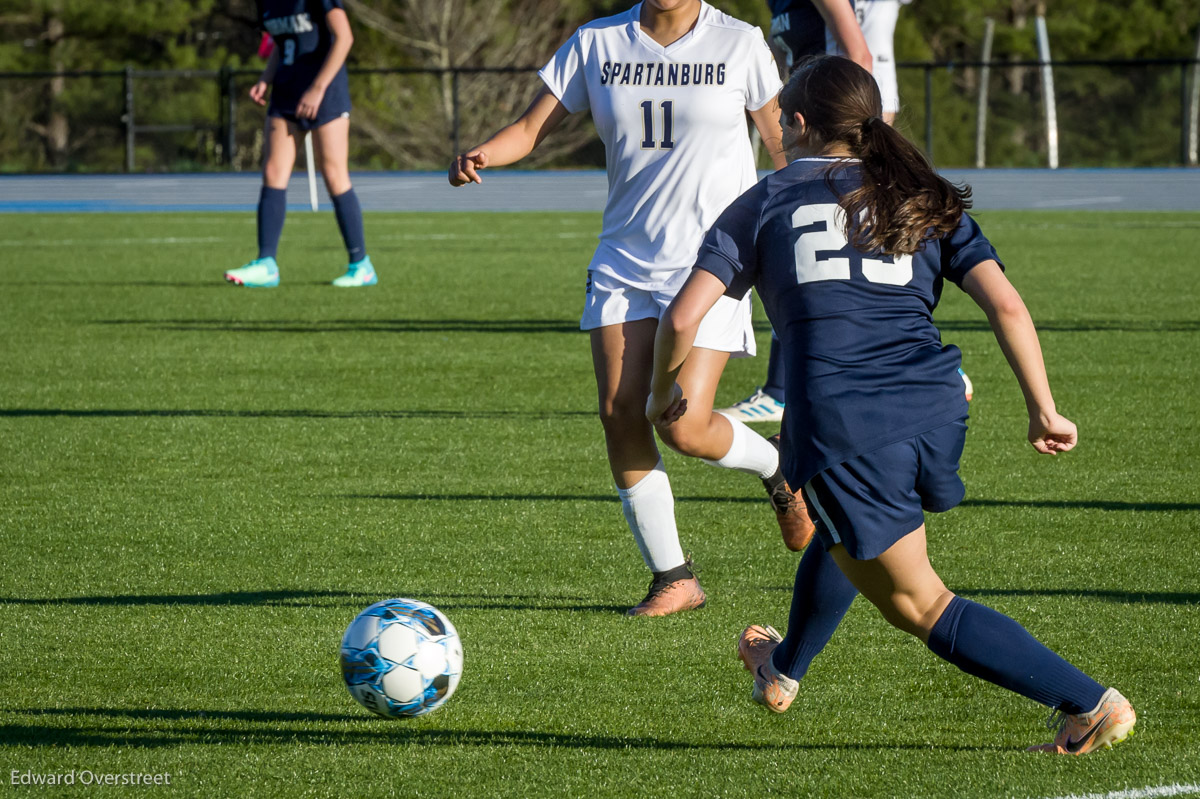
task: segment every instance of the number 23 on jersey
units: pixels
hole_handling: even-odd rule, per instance
[[[844,232],[845,211],[836,203],[801,205],[792,213],[792,226],[800,233],[794,247],[797,282],[801,284],[827,280],[848,280],[852,278],[852,260],[860,261],[863,277],[872,283],[901,286],[909,283],[913,278],[912,255],[904,255],[876,257],[865,256],[850,246]]]

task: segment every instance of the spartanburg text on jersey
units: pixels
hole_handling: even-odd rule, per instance
[[[326,14],[333,9],[344,9],[342,0],[260,0],[261,25],[275,40],[279,61],[273,84],[273,93],[297,99],[310,87],[324,63],[332,45],[332,37],[325,19]],[[347,83],[346,69],[344,64],[334,82]],[[294,105],[286,110],[294,111]]]
[[[774,98],[781,86],[774,62],[761,31],[702,3],[696,26],[682,38],[664,48],[639,28],[641,3],[622,14],[594,21],[578,29],[538,74],[569,113],[591,110],[597,131],[605,145],[609,190],[600,242],[588,269],[644,290],[671,290],[681,284],[694,261],[703,234],[724,208],[758,179],[744,111],[760,109]]]
[[[964,214],[956,231],[947,238],[926,240],[914,256],[895,256],[860,252],[846,242],[841,207],[825,179],[834,158],[803,158],[761,181],[729,207],[706,236],[696,267],[714,274],[728,286],[728,294],[741,298],[754,285],[781,343],[785,363],[784,474],[791,485],[803,485],[822,469],[968,416],[959,372],[961,357],[958,347],[944,346],[931,317],[946,279],[959,286],[969,270],[987,259],[1000,259],[973,219]],[[833,185],[843,194],[861,183],[857,161],[840,161]]]

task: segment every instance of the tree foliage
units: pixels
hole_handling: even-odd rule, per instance
[[[995,21],[994,59],[1011,64],[992,71],[989,87],[988,161],[996,165],[1044,164],[1042,97],[1036,69],[1014,63],[1035,59],[1034,18],[1045,13],[1054,59],[1190,58],[1195,50],[1200,8],[1194,0],[1077,0],[1065,5],[1036,0],[916,0],[902,9],[895,42],[899,61],[967,63],[978,60],[986,19]],[[258,70],[255,0],[0,0],[0,71],[157,70]],[[584,20],[627,10],[632,0],[345,0],[357,38],[350,65],[362,68],[539,67]],[[532,72],[500,74],[387,75],[376,72],[352,78],[355,114],[352,160],[356,168],[440,168],[451,153],[456,128],[460,147],[475,143],[518,115],[541,86]],[[1059,67],[1055,71],[1063,165],[1168,164],[1178,161],[1182,68],[1172,67]],[[10,112],[0,117],[0,169],[8,171],[65,170],[119,170],[123,164],[124,80],[118,77],[0,78],[0,100]],[[214,78],[137,79],[134,118],[141,124],[197,123],[208,127],[192,133],[149,134],[138,139],[138,166],[153,169],[221,168],[226,156],[216,125],[228,107],[225,86]],[[974,161],[975,109],[982,74],[972,66],[933,69],[934,151],[939,165],[968,165]],[[599,165],[603,159],[585,115],[577,115],[543,143],[526,164]],[[262,112],[243,99],[254,73],[245,72],[235,81],[237,139],[243,153],[235,165],[251,169],[257,160]],[[901,69],[902,127],[924,138],[925,70]],[[710,0],[722,10],[765,27],[770,21],[765,0]]]

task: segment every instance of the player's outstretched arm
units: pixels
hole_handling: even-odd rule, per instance
[[[1025,399],[1029,416],[1029,440],[1038,452],[1051,455],[1071,450],[1077,442],[1077,431],[1074,423],[1057,413],[1047,378],[1042,351],[1034,325],[1024,302],[996,262],[989,259],[972,268],[963,281],[963,288],[984,311],[1000,345],[1019,383]]]
[[[499,131],[484,143],[458,156],[449,167],[448,178],[452,186],[461,186],[471,182],[482,183],[479,171],[488,166],[502,166],[514,163],[527,155],[568,115],[568,111],[549,89],[543,89],[519,119]]]
[[[668,426],[686,413],[687,401],[677,383],[677,376],[692,347],[700,322],[726,290],[726,286],[712,273],[695,268],[682,288],[659,320],[656,336],[651,392],[646,405],[646,417],[655,425]]]
[[[871,73],[873,66],[873,59],[860,27],[852,5],[846,0],[812,0],[838,44],[851,60]]]

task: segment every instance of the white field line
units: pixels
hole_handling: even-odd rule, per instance
[[[1155,786],[1102,793],[1075,794],[1058,797],[1048,797],[1045,799],[1157,799],[1161,797],[1187,796],[1200,794],[1200,784],[1171,784],[1173,785]]]

